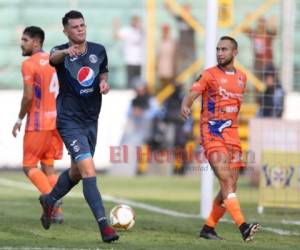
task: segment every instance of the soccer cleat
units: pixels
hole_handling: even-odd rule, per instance
[[[119,239],[119,237],[114,229],[109,226],[107,226],[102,229],[101,230],[101,235],[103,242],[110,243]]]
[[[46,195],[41,195],[39,198],[40,203],[43,209],[43,212],[41,218],[40,217],[41,223],[44,229],[48,230],[50,227],[52,219],[51,220],[54,209],[54,207],[49,206],[46,201]]]
[[[200,232],[200,238],[202,238],[210,240],[223,240],[223,238],[217,235],[216,231],[214,230],[215,229],[206,225],[205,224]]]
[[[247,242],[253,240],[254,235],[260,228],[260,224],[256,223],[248,224],[244,223],[239,227],[244,241]]]
[[[62,201],[61,199],[57,201],[54,206],[54,210],[51,217],[51,222],[57,224],[62,224],[64,220],[62,209],[61,207],[63,202]]]

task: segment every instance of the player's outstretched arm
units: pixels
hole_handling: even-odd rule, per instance
[[[66,56],[75,57],[79,55],[80,53],[79,49],[79,45],[72,45],[72,46],[66,49],[58,50],[53,50],[55,51],[51,53],[49,60],[51,65],[56,65],[62,63],[65,57]]]
[[[194,91],[190,91],[184,98],[181,105],[181,115],[184,120],[186,120],[188,119],[190,114],[191,114],[191,110],[190,109],[195,99],[199,97],[200,95],[200,93]]]

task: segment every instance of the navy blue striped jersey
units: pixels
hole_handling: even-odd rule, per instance
[[[87,42],[86,51],[81,55],[75,57],[65,56],[64,60],[60,64],[54,65],[52,64],[56,69],[60,87],[57,99],[57,126],[70,127],[81,127],[90,122],[97,122],[101,106],[101,101],[102,99],[99,86],[101,74],[108,72],[108,62],[105,48],[99,44]],[[57,50],[67,49],[69,47],[68,43],[57,46],[52,49],[50,54],[54,53]]]

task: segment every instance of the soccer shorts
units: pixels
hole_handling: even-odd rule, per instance
[[[89,123],[83,128],[69,128],[71,127],[65,128],[59,127],[58,130],[68,151],[71,156],[72,160],[76,163],[89,157],[93,157],[95,150],[97,138],[97,127],[98,127],[97,123]]]
[[[23,142],[23,167],[36,167],[40,161],[44,165],[50,166],[54,164],[54,160],[62,159],[63,149],[63,144],[61,139],[57,130],[51,130],[47,131],[25,131]]]
[[[228,157],[229,161],[229,167],[232,168],[238,168],[245,167],[245,163],[243,160],[241,147],[238,145],[234,145],[228,144],[218,141],[219,142],[213,141],[215,142],[209,142],[205,144],[204,145],[204,149],[206,158],[209,159],[210,155],[214,152],[221,152],[225,154]]]

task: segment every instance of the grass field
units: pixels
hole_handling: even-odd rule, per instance
[[[267,209],[265,213],[261,215],[256,214],[257,189],[249,186],[246,180],[241,179],[238,194],[241,199],[242,207],[247,218],[252,221],[260,222],[263,228],[252,243],[244,243],[235,225],[229,222],[221,222],[217,229],[218,233],[226,240],[215,242],[199,239],[198,234],[203,221],[197,218],[178,218],[149,211],[135,207],[137,215],[136,224],[133,229],[127,232],[120,231],[120,240],[110,245],[102,243],[95,223],[91,213],[85,202],[84,198],[80,197],[81,191],[81,184],[72,191],[73,196],[65,197],[64,207],[65,223],[61,225],[54,225],[47,231],[42,229],[39,220],[41,210],[37,198],[39,192],[25,189],[32,186],[21,172],[0,172],[0,250],[7,249],[114,249],[138,250],[147,249],[224,249],[274,249],[282,250],[289,249],[300,249],[300,225],[290,225],[282,223],[282,219],[291,220],[300,220],[299,210]],[[103,176],[98,176],[98,183],[101,187],[102,194],[129,199],[138,202],[184,213],[195,214],[199,213],[199,177],[142,177],[136,178]],[[110,202],[105,202],[105,206],[108,212],[115,204]],[[20,181],[22,185],[17,186]],[[227,214],[225,218],[229,219]]]

